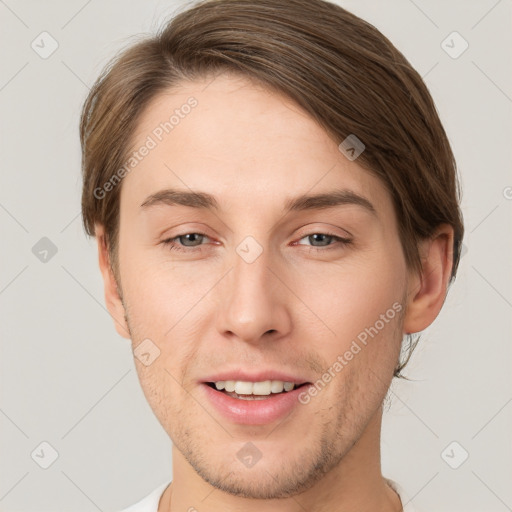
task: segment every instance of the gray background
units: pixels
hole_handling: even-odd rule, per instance
[[[138,383],[129,341],[119,337],[105,308],[95,242],[84,237],[80,216],[80,152],[77,127],[80,108],[89,88],[108,59],[140,33],[154,31],[181,3],[168,1],[73,0],[31,1],[0,0],[2,64],[0,80],[1,163],[0,218],[2,248],[0,261],[1,405],[0,511],[114,511],[137,500],[171,477],[171,443],[145,401]],[[420,510],[441,512],[512,511],[512,460],[511,311],[512,307],[511,262],[512,177],[511,172],[511,2],[506,0],[442,1],[413,0],[376,1],[348,0],[339,3],[375,25],[391,39],[425,78],[453,146],[461,176],[466,233],[464,252],[458,276],[439,317],[426,331],[407,372],[413,382],[395,382],[390,390],[391,406],[384,416],[382,447],[383,474],[401,483]],[[60,45],[53,54],[44,60],[30,45],[46,30]],[[470,44],[459,58],[450,57],[441,42],[455,30]],[[43,237],[50,239],[58,251],[42,257]],[[42,468],[52,450],[41,443],[49,443],[59,456],[46,470]],[[460,48],[461,41],[447,39],[452,53]],[[447,464],[459,465],[466,450],[470,457],[455,470]]]

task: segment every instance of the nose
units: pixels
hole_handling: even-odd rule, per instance
[[[239,339],[248,343],[256,344],[260,342],[285,336],[290,332],[291,326],[290,303],[291,293],[282,281],[283,277],[278,277],[278,272],[271,267],[267,250],[263,252],[255,261],[249,263],[237,254],[234,259],[234,266],[220,284],[218,288],[218,297],[219,311],[217,317],[217,327],[221,335]]]

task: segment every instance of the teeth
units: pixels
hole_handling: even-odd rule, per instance
[[[281,381],[272,381],[271,386],[271,392],[274,393],[279,393],[283,391],[284,389],[284,383]]]
[[[250,382],[236,381],[235,386],[235,393],[240,394],[246,395],[253,394],[252,392],[253,388],[253,384]]]
[[[271,381],[267,380],[267,381],[253,383],[252,386],[249,382],[249,386],[253,388],[252,389],[250,394],[259,395],[270,395],[271,393]]]
[[[235,390],[235,381],[225,381],[225,390],[229,392],[234,392]]]
[[[217,390],[224,390],[228,392],[235,392],[241,395],[269,395],[272,393],[280,393],[284,391],[290,391],[294,389],[295,384],[291,382],[286,382],[274,380],[269,380],[257,382],[235,381],[230,380],[226,381],[219,381],[214,383]]]
[[[290,391],[294,388],[294,384],[289,382],[284,382],[284,390],[286,391]]]

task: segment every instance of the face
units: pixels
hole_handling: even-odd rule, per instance
[[[135,363],[146,399],[178,450],[204,480],[230,493],[253,498],[284,498],[307,488],[338,464],[361,436],[386,395],[398,357],[407,284],[407,271],[390,194],[378,179],[341,153],[336,142],[295,104],[240,77],[221,75],[214,80],[190,82],[155,98],[140,118],[133,145],[136,150],[149,142],[148,136],[156,143],[123,180],[120,207],[119,267],[124,309],[134,350],[147,354]],[[207,382],[236,381],[237,398]],[[161,126],[177,108],[177,120],[168,134]],[[295,390],[271,393],[283,387],[278,381],[295,383]],[[186,197],[191,191],[207,194],[213,198]],[[193,108],[183,107],[191,96],[196,99]],[[247,397],[246,392],[271,394]]]

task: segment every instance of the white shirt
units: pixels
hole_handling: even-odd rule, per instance
[[[158,507],[161,497],[165,490],[172,481],[167,481],[159,486],[149,494],[145,496],[142,500],[119,512],[158,512]],[[420,512],[413,505],[401,486],[392,480],[386,479],[388,483],[399,495],[402,502],[403,512]]]

